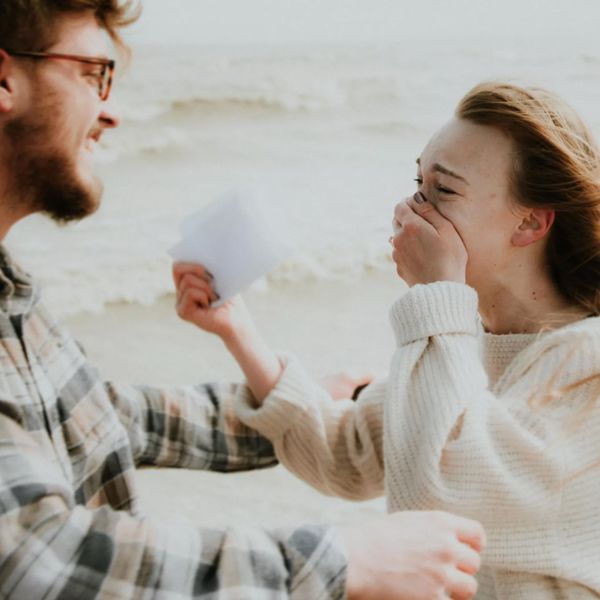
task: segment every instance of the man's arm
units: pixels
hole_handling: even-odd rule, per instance
[[[207,598],[218,589],[222,598],[342,598],[344,594],[346,561],[343,549],[333,529],[325,527],[307,527],[285,532],[268,532],[255,529],[223,531],[166,525],[105,506],[94,510],[75,504],[71,488],[52,458],[44,454],[35,439],[10,418],[0,414],[0,577],[0,597],[33,599],[50,597],[82,600],[86,598],[131,598],[167,595],[180,598]]]
[[[129,436],[134,459],[138,465],[143,464],[220,471],[235,471],[268,467],[277,463],[271,443],[254,430],[241,423],[234,412],[233,401],[240,387],[236,384],[224,383],[159,388],[112,383],[106,383],[105,388]]]
[[[68,599],[166,597],[189,598],[327,600],[341,599],[418,600],[442,596],[443,591],[460,600],[472,598],[476,585],[472,575],[477,569],[484,536],[479,524],[463,519],[430,513],[399,513],[351,527],[301,527],[292,531],[232,530],[225,531],[166,525],[105,506],[93,510],[75,504],[71,488],[51,456],[41,450],[35,438],[6,415],[0,415],[0,597],[34,600],[53,596]]]

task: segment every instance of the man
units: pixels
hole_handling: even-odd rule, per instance
[[[250,599],[293,598],[310,600],[336,598],[471,598],[484,535],[479,524],[441,513],[409,513],[392,515],[354,527],[300,527],[292,531],[225,531],[169,526],[138,515],[133,469],[141,464],[227,471],[268,467],[276,462],[270,443],[236,421],[231,406],[235,385],[205,385],[194,388],[158,389],[103,383],[77,346],[46,311],[33,284],[2,249],[0,257],[0,597],[30,600],[41,598],[229,598]],[[120,122],[109,100],[114,63],[108,58],[106,32],[120,48],[119,28],[135,19],[135,7],[115,0],[0,0],[0,235],[2,239],[17,220],[39,211],[62,223],[82,218],[98,208],[102,186],[92,171],[92,152],[103,133]]]

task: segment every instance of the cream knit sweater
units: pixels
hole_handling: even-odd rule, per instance
[[[600,372],[600,318],[590,318],[541,335],[483,335],[477,311],[477,294],[465,285],[442,282],[412,287],[390,310],[397,345],[388,382],[373,382],[357,401],[332,401],[292,357],[285,359],[285,369],[277,385],[259,409],[248,391],[242,388],[237,400],[238,416],[272,440],[279,458],[286,467],[322,492],[360,500],[386,493],[390,511],[440,509],[480,520],[487,530],[488,544],[479,578],[478,599],[518,600],[600,598],[600,467],[584,470],[600,460],[600,403],[592,403],[599,394],[597,380],[570,389],[543,408],[530,405],[546,391],[556,391]]]

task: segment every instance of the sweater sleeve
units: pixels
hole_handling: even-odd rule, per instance
[[[568,436],[559,409],[549,408],[534,410],[528,405],[529,397],[564,366],[566,338],[560,343],[546,344],[505,393],[497,397],[489,390],[488,379],[482,363],[476,292],[467,286],[448,282],[415,286],[392,306],[391,319],[397,342],[385,405],[384,449],[388,499],[391,509],[442,509],[480,520],[486,528],[489,541],[486,559],[489,565],[517,571],[561,572],[559,553],[562,526],[559,521],[567,477],[585,465],[585,457],[572,450],[582,436]],[[556,390],[585,379],[595,370],[591,358],[600,351],[597,337],[583,336],[576,340],[572,366],[554,380]],[[560,402],[571,410],[589,400],[590,388],[584,385],[572,389]]]
[[[241,421],[272,441],[278,460],[290,471],[323,493],[358,500],[362,500],[382,495],[384,490],[382,435],[383,424],[382,417],[386,382],[371,383],[360,395],[358,401],[346,400],[332,400],[328,393],[306,373],[297,359],[286,355],[282,360],[284,370],[278,382],[260,407],[246,386],[239,388],[236,406],[237,413]]]

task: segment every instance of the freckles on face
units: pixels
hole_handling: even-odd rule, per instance
[[[510,244],[511,234],[518,222],[513,210],[510,189],[510,175],[513,158],[512,142],[500,131],[494,128],[480,125],[461,119],[453,119],[435,134],[420,157],[418,177],[420,188],[427,197],[445,217],[451,221],[461,236],[469,254],[469,261],[481,259],[489,263],[492,256],[502,253]]]

